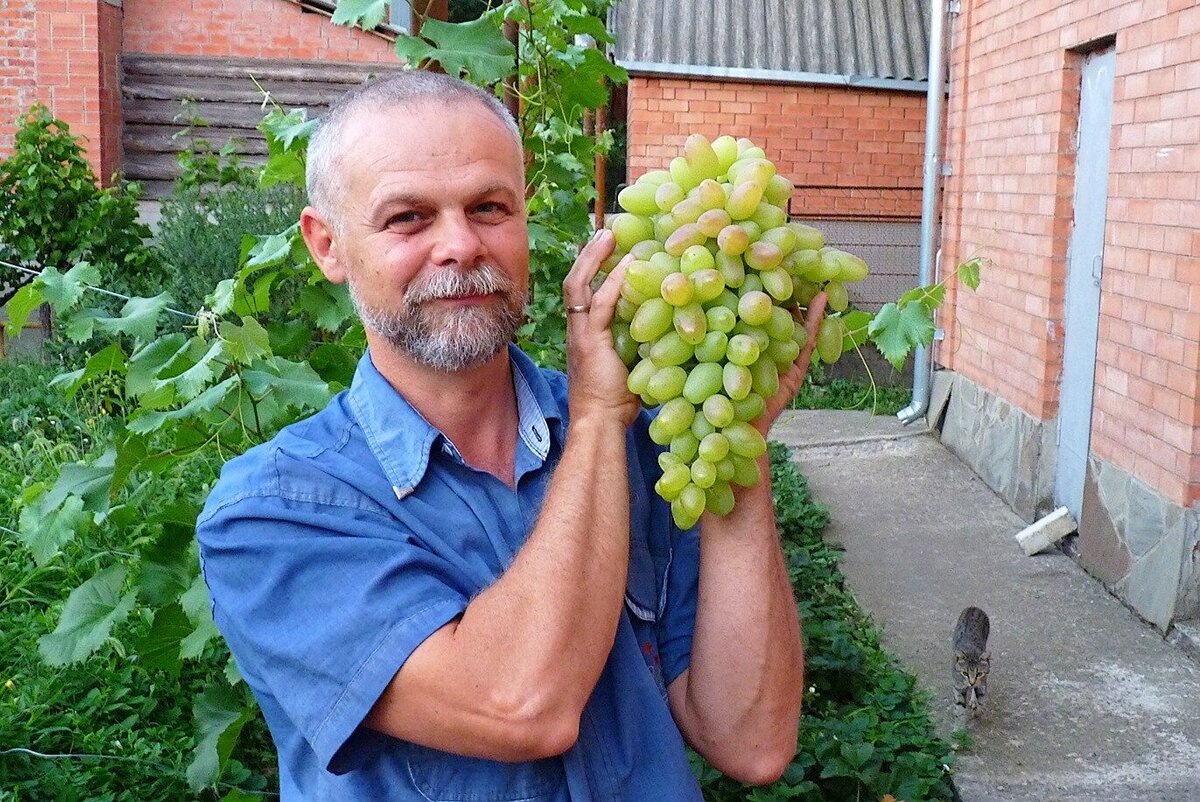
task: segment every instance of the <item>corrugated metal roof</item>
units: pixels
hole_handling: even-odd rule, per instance
[[[619,0],[610,13],[610,26],[617,40],[612,52],[617,62],[631,71],[738,77],[801,82],[812,80],[916,89],[915,83],[925,83],[928,71],[929,3],[918,0],[658,0]]]

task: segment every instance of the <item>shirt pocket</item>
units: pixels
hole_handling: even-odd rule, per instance
[[[561,758],[556,757],[533,761],[512,763],[462,756],[412,744],[407,744],[407,766],[411,781],[422,797],[433,802],[514,802],[553,799],[565,784],[565,775]]]

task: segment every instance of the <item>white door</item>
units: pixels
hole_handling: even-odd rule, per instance
[[[1076,520],[1080,519],[1090,440],[1096,358],[1108,182],[1115,58],[1115,51],[1110,48],[1087,55],[1082,66],[1078,144],[1073,208],[1074,222],[1068,248],[1067,283],[1065,293],[1065,334],[1058,430],[1058,456],[1055,490],[1056,503],[1067,506]]]

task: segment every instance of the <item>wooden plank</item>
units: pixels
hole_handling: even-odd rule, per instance
[[[178,102],[186,98],[197,101],[240,103],[260,107],[264,101],[263,92],[249,79],[242,82],[196,80],[186,85],[172,85],[159,83],[127,82],[122,87],[122,98],[154,100],[173,100]],[[347,90],[343,86],[311,83],[303,84],[276,82],[268,82],[261,84],[275,102],[286,107],[296,107],[327,106]]]
[[[166,153],[177,154],[193,147],[193,143],[199,140],[207,141],[213,150],[221,150],[229,141],[234,141],[234,151],[240,154],[267,155],[266,137],[260,133],[253,135],[242,129],[216,129],[203,127],[194,129],[192,135],[178,136],[178,129],[149,125],[126,125],[122,135],[122,145],[127,153]]]
[[[273,59],[222,58],[184,56],[161,56],[126,52],[121,58],[122,71],[128,76],[141,75],[228,78],[244,78],[251,74],[260,80],[266,79],[308,82],[312,81],[352,85],[360,83],[370,76],[403,69],[398,62],[359,63],[351,62],[328,62]]]
[[[215,127],[241,129],[254,132],[265,114],[258,104],[237,104],[215,103],[202,101],[190,104],[186,111],[186,117],[181,116],[182,108],[180,103],[175,101],[134,99],[130,98],[122,104],[122,115],[126,123],[149,124],[168,126],[176,130],[186,124],[186,118],[198,117]]]

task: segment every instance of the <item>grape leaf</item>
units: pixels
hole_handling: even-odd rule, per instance
[[[849,351],[864,344],[869,338],[869,329],[872,319],[871,314],[861,310],[854,310],[841,315],[844,330],[843,343],[843,352]]]
[[[22,287],[13,295],[5,306],[8,315],[8,319],[5,325],[5,335],[10,338],[15,338],[19,335],[32,312],[45,301],[41,287],[36,281]]]
[[[153,339],[156,332],[159,318],[172,299],[166,292],[150,298],[131,298],[123,306],[119,317],[95,317],[95,325],[101,331],[114,336],[122,334],[127,335],[141,342]]]
[[[298,308],[312,317],[320,329],[335,333],[348,320],[356,315],[346,286],[332,284],[328,282],[320,283],[304,287],[300,292],[297,302]]]
[[[321,409],[328,403],[331,394],[328,384],[324,382],[307,362],[297,363],[276,357],[259,363],[257,368],[243,373],[243,378],[249,391],[257,399],[276,393],[285,404]]]
[[[138,397],[152,390],[155,386],[160,371],[177,357],[187,351],[190,346],[188,338],[182,333],[175,333],[158,339],[135,351],[129,359],[126,377],[126,393],[133,397]]]
[[[487,17],[461,23],[449,23],[427,18],[422,25],[420,37],[404,35],[396,37],[395,52],[412,67],[416,67],[427,59],[438,62],[446,73],[457,77],[468,76],[473,83],[484,85],[495,84],[514,72],[516,52],[512,44],[505,39],[499,26]]]
[[[981,257],[977,257],[966,261],[958,266],[957,271],[958,279],[965,285],[972,290],[977,290],[980,283],[980,272],[982,261]]]
[[[83,510],[83,500],[76,496],[69,496],[52,506],[40,502],[22,507],[19,523],[21,540],[30,551],[37,565],[42,566],[59,553],[62,546],[73,538],[77,529],[87,520],[88,516]]]
[[[197,744],[193,759],[187,768],[186,774],[188,782],[193,791],[199,792],[217,782],[245,723],[249,720],[250,714],[233,688],[226,685],[215,684],[209,687],[197,697],[193,710]]]
[[[60,273],[52,267],[45,268],[37,281],[41,286],[44,299],[57,310],[67,309],[77,303],[83,295],[86,286],[99,284],[101,278],[99,270],[88,262],[79,262],[65,273]]]
[[[195,506],[186,504],[180,504],[158,517],[171,517],[175,511],[192,513],[190,521],[167,520],[162,522],[163,530],[157,539],[142,550],[141,573],[138,580],[138,595],[146,604],[160,606],[176,600],[190,587],[194,577],[194,561],[188,558],[195,536]]]
[[[338,0],[332,19],[333,24],[352,26],[359,25],[365,30],[372,30],[382,24],[387,14],[387,7],[389,0]]]
[[[893,301],[881,308],[870,325],[869,332],[872,340],[884,356],[898,371],[915,345],[928,345],[932,340],[935,328],[929,311],[920,303],[908,303],[902,307]]]
[[[269,144],[277,144],[281,152],[289,151],[297,141],[305,144],[315,130],[318,123],[317,119],[309,120],[305,109],[293,109],[286,113],[276,109],[266,116],[259,125],[259,129],[265,133]]]
[[[62,389],[69,396],[73,396],[83,384],[98,376],[113,373],[124,376],[126,372],[126,355],[117,342],[113,342],[103,349],[90,357],[83,368],[56,376],[51,382],[50,386]]]
[[[242,325],[238,326],[228,321],[221,322],[218,329],[219,333],[226,345],[226,353],[238,364],[248,365],[255,359],[271,352],[268,332],[255,319],[247,316],[242,318]]]
[[[173,675],[178,675],[181,668],[180,643],[193,629],[182,608],[177,602],[155,610],[153,623],[146,635],[137,644],[139,662],[142,666],[162,669]]]
[[[180,598],[181,605],[193,627],[191,632],[181,642],[181,658],[192,659],[200,656],[206,643],[220,635],[213,620],[210,598],[202,576],[199,572],[194,578],[192,584]]]
[[[943,303],[946,289],[943,283],[915,288],[903,294],[898,301],[901,306],[911,303],[920,303],[932,313],[937,308]]]
[[[246,263],[246,267],[265,267],[280,263],[291,254],[291,241],[298,231],[299,224],[295,223],[283,232],[266,236],[257,237],[255,244],[251,249]]]
[[[102,570],[70,593],[55,631],[39,639],[39,651],[49,665],[62,666],[82,660],[97,650],[108,637],[113,626],[126,618],[134,606],[135,596],[132,592],[121,595],[121,588],[125,580],[126,568],[118,565]]]
[[[170,420],[181,420],[202,412],[212,412],[229,394],[238,382],[238,375],[232,375],[210,388],[179,409],[166,412],[156,412],[144,411],[131,418],[128,423],[128,429],[133,433],[144,434],[157,430]]]

